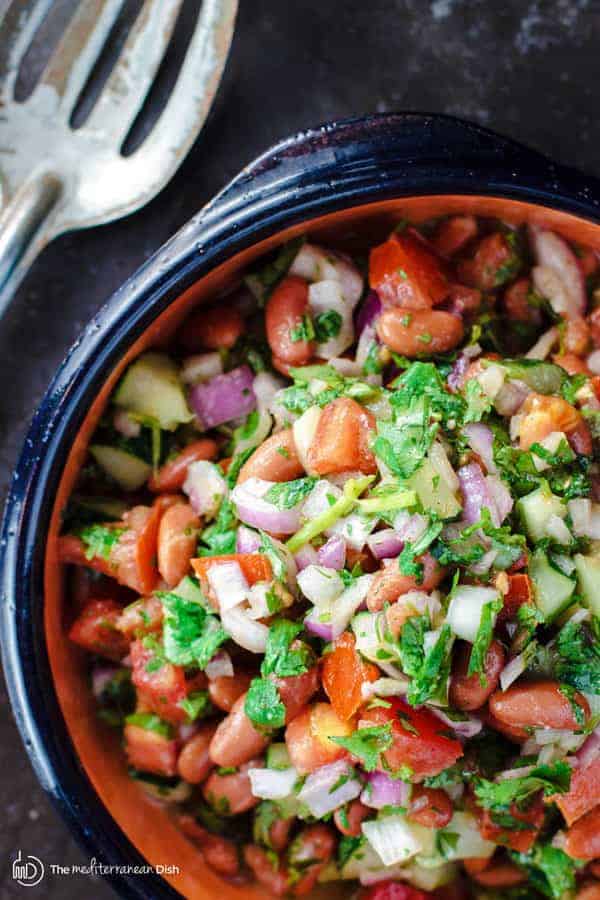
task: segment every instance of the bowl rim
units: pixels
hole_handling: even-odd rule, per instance
[[[69,350],[32,419],[8,492],[0,537],[1,592],[0,633],[3,666],[13,713],[36,775],[81,847],[106,866],[148,865],[105,808],[77,760],[52,682],[41,622],[45,541],[55,491],[71,441],[111,367],[177,295],[220,263],[285,228],[340,210],[401,197],[453,194],[503,197],[563,211],[596,224],[600,224],[600,182],[492,131],[454,117],[416,113],[385,113],[319,126],[286,139],[260,155],[149,260],[105,304]],[[110,872],[105,876],[123,898],[173,898],[181,896],[156,873],[141,876]]]

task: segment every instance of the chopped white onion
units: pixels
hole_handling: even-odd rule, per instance
[[[340,318],[340,328],[337,334],[322,342],[317,343],[317,355],[327,360],[336,357],[340,357],[354,342],[354,330],[351,305],[345,301],[340,283],[336,280],[327,279],[311,284],[308,291],[308,303],[313,317],[332,311],[338,314]]]
[[[352,584],[336,599],[332,603],[331,625],[334,639],[339,637],[346,628],[355,613],[365,600],[372,582],[375,576],[372,574],[366,574],[354,580]]]
[[[525,355],[526,359],[544,360],[551,352],[559,339],[559,333],[557,328],[553,326],[541,336]]]
[[[312,406],[307,409],[294,423],[292,427],[295,446],[298,457],[305,471],[309,472],[307,455],[310,447],[313,442],[321,414],[321,409],[317,406]]]
[[[209,680],[214,680],[223,677],[233,677],[234,673],[234,667],[230,655],[226,651],[220,650],[207,664],[204,670]]]
[[[407,678],[403,680],[388,677],[384,677],[371,682],[364,682],[360,690],[365,701],[374,696],[379,696],[383,697],[392,696],[400,696],[407,693],[409,682]]]
[[[568,509],[573,525],[573,531],[576,536],[581,537],[588,537],[596,540],[600,540],[600,504],[593,503],[588,499],[582,498],[578,498],[569,501],[567,505]]]
[[[364,365],[372,349],[373,345],[377,344],[375,324],[368,324],[363,330],[361,334],[357,345],[355,357],[361,372]]]
[[[563,441],[566,441],[566,437],[564,433],[559,431],[553,431],[539,442],[542,447],[552,454],[554,454],[558,451],[559,447]],[[535,468],[539,472],[543,471],[550,467],[550,463],[546,460],[533,453],[532,455]]]
[[[228,494],[227,484],[220,469],[214,463],[204,460],[199,460],[190,464],[187,469],[187,475],[182,490],[188,496],[191,506],[197,514],[207,518],[213,518],[217,513],[224,497]]]
[[[309,565],[298,574],[297,581],[300,588],[305,597],[316,606],[330,603],[340,596],[344,589],[344,584],[337,570],[316,565]]]
[[[290,509],[281,509],[275,504],[265,499],[267,492],[277,484],[257,478],[249,478],[241,484],[237,484],[231,494],[231,499],[235,506],[239,518],[244,523],[274,534],[294,534],[300,526],[300,503]]]
[[[302,506],[302,517],[309,520],[315,518],[329,509],[331,505],[328,498],[332,497],[334,501],[338,500],[342,495],[342,490],[331,482],[325,479],[320,479],[315,485]]]
[[[298,799],[301,803],[305,804],[313,816],[320,818],[359,796],[362,790],[362,786],[352,767],[346,762],[342,760],[321,767],[309,775],[298,795]]]
[[[474,716],[465,715],[464,718],[453,718],[444,710],[430,705],[429,710],[460,737],[464,739],[470,739],[479,733],[483,729],[482,721]]]
[[[354,360],[343,357],[333,357],[328,360],[328,364],[338,372],[345,377],[357,377],[361,375],[362,371],[360,365]]]
[[[456,636],[471,643],[474,643],[480,624],[483,606],[499,598],[499,594],[497,590],[490,588],[467,585],[460,585],[453,592],[447,612],[447,621]]]
[[[271,614],[268,604],[267,595],[273,588],[272,582],[263,582],[254,583],[249,589],[248,594],[249,609],[248,614],[252,619],[257,619],[268,618]]]
[[[377,524],[377,517],[366,517],[356,513],[352,513],[347,516],[338,519],[332,527],[326,530],[326,536],[338,535],[343,538],[348,546],[355,550],[360,551],[364,546],[369,536]]]
[[[499,365],[492,364],[484,368],[482,372],[477,375],[476,379],[479,383],[484,394],[493,401],[498,395],[504,383],[506,376],[506,369]]]
[[[275,769],[263,768],[249,769],[247,773],[251,784],[251,791],[254,797],[273,800],[285,798],[291,794],[299,775],[294,767],[284,769]]]
[[[406,861],[421,851],[422,845],[416,834],[404,816],[398,815],[391,815],[375,820],[362,822],[362,830],[369,843],[380,857],[385,866],[389,866]]]
[[[240,607],[236,607],[222,612],[221,619],[223,626],[236,644],[254,653],[264,653],[266,649],[267,639],[269,631],[268,627],[261,623],[253,620],[249,617],[248,612]]]
[[[363,288],[363,279],[359,272],[352,262],[343,255],[310,243],[304,243],[291,265],[289,272],[312,282],[328,279],[338,280],[344,297],[353,308],[362,296]]]
[[[264,409],[270,409],[275,399],[278,392],[285,387],[283,380],[278,378],[271,373],[265,371],[257,374],[254,379],[253,386],[253,390],[257,400],[257,406],[259,410]]]
[[[184,383],[194,385],[201,382],[207,381],[223,373],[223,366],[221,354],[217,351],[207,353],[194,355],[184,358],[181,371],[181,378]]]
[[[522,652],[509,661],[509,663],[502,669],[500,676],[500,686],[504,692],[525,670],[527,666],[527,654]]]
[[[600,375],[600,350],[594,350],[587,358],[586,363],[588,368],[592,373],[596,375]]]
[[[207,578],[217,600],[221,613],[245,602],[249,589],[248,583],[239,564],[235,561],[228,561],[209,566],[207,570]]]
[[[125,409],[117,409],[113,416],[113,425],[116,430],[127,438],[137,438],[141,432],[141,424],[133,419]]]
[[[570,543],[572,539],[571,533],[568,527],[560,516],[553,514],[548,519],[545,529],[546,535],[557,542],[557,543],[565,545]]]

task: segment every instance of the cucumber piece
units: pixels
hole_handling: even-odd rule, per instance
[[[546,622],[550,622],[563,612],[573,601],[575,586],[574,582],[552,565],[543,551],[537,549],[531,558],[529,565],[529,574],[533,582],[534,594],[537,607],[543,614]]]
[[[172,591],[172,593],[188,601],[197,603],[203,606],[210,612],[214,612],[204,595],[199,583],[195,579],[190,576],[185,576]]]
[[[579,588],[586,604],[595,616],[600,616],[600,557],[596,556],[585,556],[577,553],[574,557],[576,568]]]
[[[439,473],[434,467],[429,459],[425,459],[420,467],[406,482],[406,486],[416,492],[423,509],[427,512],[436,514],[441,518],[445,519],[454,517],[461,511],[461,505],[448,484],[441,478]]]
[[[103,521],[120,520],[123,514],[128,508],[126,503],[118,499],[106,497],[84,496],[74,496],[73,501],[76,506],[86,512],[94,515],[96,522],[100,516]]]
[[[113,403],[140,417],[146,417],[157,422],[162,430],[173,431],[181,424],[190,422],[193,416],[188,407],[184,391],[180,380],[178,367],[169,357],[161,353],[149,352],[141,356],[130,366],[114,394]]]
[[[138,457],[124,450],[108,445],[95,444],[90,446],[89,451],[101,468],[125,490],[130,491],[138,489],[146,482],[152,471],[151,465]]]
[[[553,515],[563,519],[567,516],[567,506],[561,499],[552,493],[547,483],[543,483],[539,488],[519,499],[516,505],[516,509],[528,537],[535,543],[545,537],[551,536],[547,530],[549,521]]]
[[[291,760],[285,743],[273,743],[268,748],[266,754],[266,768],[273,769],[283,770],[291,767]]]
[[[523,359],[505,359],[499,362],[502,367],[508,370],[509,378],[521,380],[538,393],[547,395],[559,393],[565,377],[565,371],[559,366],[545,361],[522,358]]]

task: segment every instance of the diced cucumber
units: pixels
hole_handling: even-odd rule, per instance
[[[415,491],[424,510],[429,513],[434,513],[444,519],[455,517],[460,511],[462,506],[446,481],[441,478],[439,473],[434,467],[429,459],[425,459],[420,467],[407,481],[405,486]]]
[[[84,496],[73,496],[73,503],[79,508],[94,515],[97,522],[99,516],[104,521],[108,521],[121,519],[122,515],[127,509],[127,504],[123,501],[114,498],[106,497]]]
[[[378,621],[378,614],[369,612],[360,612],[354,616],[351,622],[351,626],[356,639],[356,649],[369,660],[375,662],[382,659],[385,653],[382,649],[377,627]],[[387,658],[391,658],[391,652]]]
[[[510,378],[522,381],[539,394],[554,394],[559,393],[566,374],[563,369],[555,364],[544,361],[522,358],[520,359],[503,359],[500,364],[507,369]]]
[[[574,582],[552,565],[543,551],[537,549],[532,556],[529,565],[529,574],[532,580],[536,605],[543,614],[546,622],[551,622],[571,604],[575,588]]]
[[[198,603],[206,608],[211,612],[215,612],[207,601],[199,584],[195,579],[190,576],[185,576],[176,587],[172,589],[172,593],[188,601]]]
[[[90,446],[90,453],[103,470],[125,490],[132,491],[138,489],[146,482],[152,471],[151,465],[142,459],[124,450],[108,445],[95,444]]]
[[[596,556],[585,556],[581,554],[576,554],[574,558],[576,566],[577,576],[579,588],[587,605],[595,616],[600,616],[600,557]]]
[[[285,743],[273,743],[268,747],[266,755],[266,768],[283,770],[291,767],[291,760]]]
[[[545,537],[550,536],[547,531],[548,523],[554,515],[564,520],[567,513],[567,506],[561,499],[552,493],[548,485],[544,483],[537,489],[521,498],[517,501],[516,508],[528,537],[535,543]]]
[[[134,414],[156,421],[162,430],[174,431],[180,424],[189,423],[193,417],[188,407],[177,366],[167,355],[154,352],[149,352],[139,357],[127,370],[113,397],[114,403]]]

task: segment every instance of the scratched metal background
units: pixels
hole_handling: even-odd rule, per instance
[[[600,123],[596,91],[600,72],[600,0],[437,0],[240,0],[240,14],[228,67],[214,107],[204,131],[173,182],[144,210],[118,223],[60,239],[42,255],[21,288],[0,327],[0,481],[4,491],[28,421],[52,373],[85,322],[124,279],[250,159],[277,138],[314,123],[375,110],[410,109],[451,113],[468,117],[524,141],[560,159],[600,176]],[[11,864],[17,849],[35,854],[48,865],[86,862],[36,784],[11,719],[5,693],[0,688],[0,763],[2,804],[0,834],[0,898],[43,896],[47,900],[74,900],[90,890],[95,900],[107,900],[114,895],[106,885],[81,878],[46,877],[37,888],[19,888],[11,880]],[[186,0],[186,11],[173,54],[175,61],[193,18],[196,0]],[[32,50],[24,81],[31,80],[41,66],[43,42]],[[73,7],[75,0],[55,0],[56,16]],[[155,98],[157,108],[170,83],[168,69]],[[126,0],[126,7],[134,14],[137,0]]]

